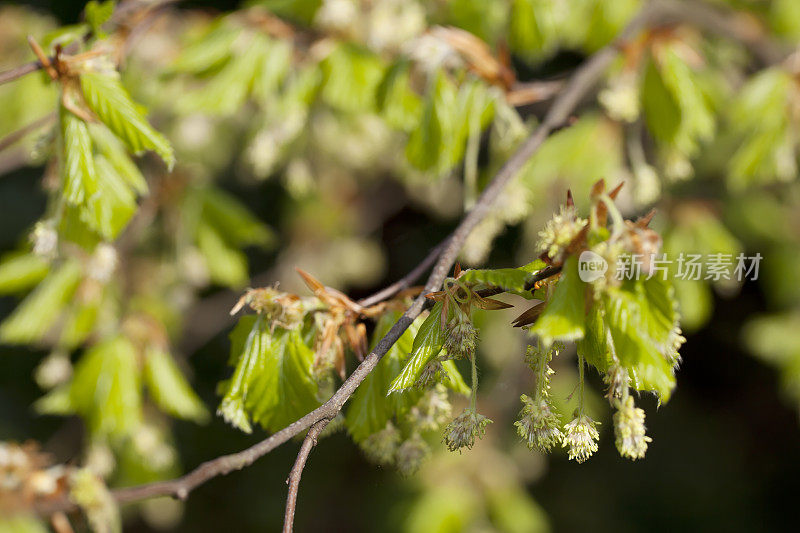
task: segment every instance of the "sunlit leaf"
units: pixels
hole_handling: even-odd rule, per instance
[[[578,260],[576,256],[570,256],[564,264],[560,278],[551,297],[541,315],[530,329],[531,333],[538,335],[547,346],[557,340],[567,341],[578,340],[584,336],[586,317],[585,307],[586,303],[586,284],[578,277]]]
[[[0,294],[8,294],[28,289],[41,281],[47,274],[49,270],[49,265],[47,261],[39,256],[31,253],[18,253],[16,254],[4,256],[0,262]]]
[[[135,346],[125,337],[119,336],[103,341],[89,349],[81,358],[75,368],[75,373],[70,388],[70,402],[72,407],[87,420],[91,432],[96,435],[116,437],[131,435],[141,423],[141,377]]]
[[[412,387],[416,382],[424,368],[430,360],[439,355],[446,339],[444,331],[441,326],[442,303],[436,303],[432,309],[429,315],[421,325],[415,336],[410,356],[399,375],[398,374],[392,382],[388,392],[398,392]]]
[[[148,149],[155,151],[171,169],[175,162],[174,152],[169,142],[164,136],[152,127],[142,113],[137,105],[133,102],[117,76],[92,72],[86,72],[81,75],[80,79],[84,97],[89,106],[102,122],[122,140],[123,140],[134,153],[140,153]]]
[[[150,348],[145,355],[144,381],[153,400],[163,411],[180,418],[202,422],[208,419],[208,413],[203,404],[192,389],[181,371],[169,353],[159,348]]]
[[[81,279],[81,266],[75,261],[68,261],[52,271],[22,303],[0,325],[0,340],[7,343],[22,344],[39,341],[50,329],[71,298]]]

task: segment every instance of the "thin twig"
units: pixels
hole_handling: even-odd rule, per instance
[[[38,60],[1,72],[0,73],[0,85],[13,81],[33,72],[37,71],[42,68],[42,64]]]
[[[11,133],[0,139],[0,152],[1,152],[34,131],[47,125],[56,119],[56,112],[52,112],[32,122],[18,130]]]
[[[502,167],[446,242],[421,295],[416,298],[412,304],[328,401],[318,408],[258,443],[240,452],[219,457],[205,462],[184,476],[175,479],[115,490],[113,494],[118,502],[125,503],[161,496],[171,496],[184,500],[193,489],[211,479],[246,467],[287,441],[323,421],[332,420],[366,377],[426,306],[425,294],[438,290],[451,268],[468,235],[490,212],[492,205],[502,190],[523,167],[552,131],[564,124],[579,103],[601,78],[616,56],[620,45],[634,37],[640,30],[664,17],[692,22],[697,3],[657,0],[647,4],[619,35],[615,42],[600,50],[575,71],[563,91],[555,99],[544,119],[533,133]],[[71,502],[65,500],[37,508],[40,513],[50,513],[76,508]],[[307,455],[313,445],[301,447],[301,454]],[[305,458],[294,464],[302,470]]]
[[[439,256],[447,241],[447,239],[434,247],[424,259],[412,270],[401,279],[381,290],[357,302],[360,306],[369,307],[381,302],[390,298],[399,292],[409,287],[427,271],[434,263]]]
[[[293,467],[287,479],[287,483],[289,487],[286,505],[283,533],[292,533],[296,507],[297,497],[302,473],[308,457],[313,447],[317,445],[317,440],[320,434],[328,424],[329,420],[323,419],[313,425],[309,430],[302,444]]]

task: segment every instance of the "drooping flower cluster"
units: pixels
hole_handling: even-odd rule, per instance
[[[446,354],[446,358],[450,359],[471,358],[475,353],[477,337],[477,332],[468,315],[456,305],[453,318],[448,322],[448,335],[444,347]]]
[[[420,434],[415,432],[412,436],[401,444],[397,449],[395,459],[395,465],[402,475],[408,476],[412,475],[416,472],[431,453],[430,447]]]
[[[565,425],[564,430],[564,436],[562,446],[568,449],[568,453],[569,459],[573,459],[579,463],[586,461],[598,448],[599,433],[596,428],[597,423],[585,414],[578,414],[574,419]]]
[[[520,437],[525,440],[528,447],[544,453],[548,452],[555,446],[562,442],[563,434],[560,428],[560,418],[547,401],[532,399],[526,395],[522,395],[521,400],[524,406],[520,414],[520,419],[514,423]]]
[[[446,426],[444,434],[443,441],[450,451],[455,451],[465,447],[471,449],[475,442],[476,437],[481,439],[484,435],[486,426],[493,421],[475,411],[473,407],[468,407],[462,413]]]
[[[369,459],[376,463],[384,465],[392,464],[400,441],[400,433],[390,420],[382,430],[369,436],[361,445],[365,453]]]
[[[616,401],[617,410],[613,417],[616,441],[616,446],[621,456],[635,460],[644,457],[648,444],[652,439],[645,434],[645,412],[640,408],[636,407],[632,396],[628,395],[625,399]]]
[[[449,419],[452,413],[452,406],[448,398],[446,387],[439,383],[425,392],[425,393],[418,403],[409,412],[409,417],[412,421],[413,425],[421,431],[434,431],[439,429],[445,421]]]
[[[515,422],[518,434],[527,444],[530,449],[535,449],[541,452],[548,452],[556,445],[562,442],[563,434],[560,428],[560,417],[551,402],[549,393],[550,385],[550,376],[554,373],[548,364],[552,359],[564,346],[560,343],[556,343],[548,349],[537,348],[529,346],[525,356],[526,362],[536,375],[536,386],[533,398],[524,395],[520,396],[523,406],[519,420]]]
[[[441,382],[447,378],[446,372],[439,357],[435,357],[428,362],[423,369],[415,384],[415,386],[421,389],[424,389]]]

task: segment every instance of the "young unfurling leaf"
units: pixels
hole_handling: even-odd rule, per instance
[[[93,434],[98,436],[121,437],[128,436],[139,426],[142,417],[141,406],[141,374],[134,345],[126,337],[118,336],[103,341],[89,349],[83,356],[75,369],[75,374],[70,386],[69,395],[71,408],[86,419]]]
[[[0,294],[7,294],[25,290],[39,283],[47,274],[49,270],[49,266],[47,261],[39,256],[32,253],[24,253],[5,256],[0,263]]]
[[[319,406],[318,387],[312,371],[314,352],[304,343],[299,330],[288,330],[278,327],[271,331],[263,316],[257,317],[244,317],[231,334],[231,356],[237,360],[233,378],[223,386],[224,396],[218,411],[228,422],[246,432],[251,432],[250,419],[261,424],[267,430],[275,432]]]
[[[85,201],[97,187],[97,177],[92,150],[92,144],[88,128],[85,122],[63,107],[60,110],[61,131],[63,150],[62,181],[63,198],[70,204],[76,205]]]
[[[468,270],[464,271],[458,280],[468,283],[482,284],[488,286],[500,288],[507,292],[519,295],[528,298],[532,297],[531,291],[526,290],[526,283],[531,276],[531,274],[525,270],[512,268],[500,268],[502,269]]]
[[[383,429],[392,416],[399,414],[413,404],[422,395],[420,391],[411,390],[387,396],[392,381],[402,368],[403,363],[412,352],[414,339],[422,321],[418,319],[409,327],[357,389],[349,403],[346,418],[347,428],[353,439],[358,442]],[[373,346],[382,338],[398,318],[398,314],[387,313],[378,321],[373,338]]]
[[[531,328],[531,332],[539,336],[544,343],[548,345],[557,340],[568,341],[581,339],[584,335],[586,315],[585,309],[586,285],[578,276],[578,257],[570,256],[564,264],[560,278],[543,312]]]
[[[40,341],[54,324],[57,318],[71,298],[81,279],[81,268],[77,261],[68,261],[52,271],[0,326],[0,340],[7,343],[22,344]]]
[[[605,320],[614,344],[614,349],[623,367],[628,369],[632,381],[631,385],[637,390],[656,392],[662,402],[668,401],[675,384],[674,359],[664,356],[649,335],[646,321],[643,316],[645,312],[642,308],[645,302],[641,301],[631,292],[624,290],[610,290],[604,301],[605,313]]]
[[[82,74],[80,78],[83,94],[89,107],[107,127],[125,142],[133,153],[140,153],[150,148],[157,153],[171,169],[175,162],[174,152],[169,142],[165,137],[151,126],[138,107],[130,97],[120,81],[117,75],[88,72]]]
[[[169,353],[159,348],[150,348],[145,355],[144,380],[152,398],[161,409],[174,416],[198,422],[205,422],[208,418],[208,413],[203,404],[193,390]]]
[[[414,339],[411,355],[400,373],[391,384],[388,392],[398,392],[412,387],[417,381],[426,365],[435,357],[439,355],[446,340],[446,334],[441,325],[442,303],[436,303],[432,309],[429,315],[421,325]]]

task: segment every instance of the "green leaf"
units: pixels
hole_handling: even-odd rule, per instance
[[[26,290],[39,283],[47,274],[49,270],[49,264],[46,260],[35,254],[31,253],[16,253],[4,256],[0,264],[0,294],[8,294],[20,291]]]
[[[647,304],[638,299],[634,293],[624,290],[609,290],[604,299],[606,323],[609,329],[616,353],[622,365],[629,371],[634,389],[652,391],[658,394],[662,402],[667,402],[675,385],[673,366],[674,360],[664,356],[649,336],[643,308]]]
[[[97,124],[93,124],[89,126],[92,141],[98,153],[103,156],[111,165],[117,174],[135,191],[140,195],[145,195],[148,191],[148,187],[145,179],[140,170],[130,157],[121,141],[116,137],[104,126]]]
[[[140,373],[135,346],[123,336],[118,336],[99,343],[88,350],[82,357],[75,368],[75,374],[70,386],[70,402],[75,411],[86,419],[92,434],[98,436],[123,437],[131,435],[140,425],[142,416],[141,407],[141,392]]]
[[[455,363],[452,359],[443,362],[442,366],[448,379],[442,381],[445,386],[449,388],[455,392],[463,395],[467,395],[471,393],[471,388],[466,383],[462,375],[458,369]]]
[[[551,36],[546,25],[546,21],[541,20],[544,11],[535,8],[540,7],[535,0],[512,0],[509,18],[509,44],[514,51],[529,55],[542,51],[547,46],[552,44]]]
[[[424,368],[430,360],[439,355],[446,339],[445,333],[441,327],[441,321],[442,303],[436,303],[428,316],[422,324],[414,338],[410,357],[398,376],[392,382],[388,392],[398,392],[412,387],[416,382]]]
[[[94,229],[107,240],[115,239],[133,216],[137,208],[135,196],[127,184],[108,160],[102,156],[96,156],[95,161],[95,167],[97,171],[97,190],[86,201],[86,208],[81,214],[83,219]]]
[[[97,187],[97,178],[92,151],[92,143],[86,123],[62,106],[60,110],[61,131],[63,151],[62,182],[63,196],[69,204],[78,205],[85,201]]]
[[[191,43],[183,47],[180,54],[170,68],[170,72],[178,72],[200,74],[219,67],[229,60],[234,43],[241,34],[241,29],[233,28],[225,24],[225,19],[220,19],[211,25],[210,29]]]
[[[84,302],[76,301],[69,313],[61,329],[61,335],[58,342],[59,347],[67,350],[71,350],[77,347],[85,341],[92,332],[97,321],[100,303],[100,300]]]
[[[275,96],[283,82],[292,68],[292,59],[293,49],[291,43],[281,40],[273,40],[268,41],[262,62],[254,77],[252,90],[254,95],[267,102]]]
[[[244,254],[228,245],[220,233],[210,225],[206,223],[200,223],[197,229],[197,245],[206,263],[211,280],[219,284],[235,288],[241,288],[248,282],[247,260]]]
[[[601,372],[606,372],[612,362],[607,342],[606,327],[601,312],[600,306],[594,304],[587,314],[585,327],[586,329],[584,337],[577,342],[577,350],[585,359],[587,363],[595,367]]]
[[[586,284],[578,277],[578,260],[576,256],[570,256],[563,265],[561,276],[552,295],[548,301],[542,314],[530,328],[531,332],[539,336],[546,346],[557,340],[566,341],[578,340],[584,336],[586,317],[585,307],[586,303]]]
[[[174,416],[200,423],[205,422],[208,418],[208,413],[202,402],[197,396],[178,367],[171,355],[164,350],[157,348],[151,348],[147,350],[144,369],[144,380],[151,396],[157,405],[164,411]]]
[[[234,374],[231,379],[220,384],[221,391],[223,398],[217,412],[230,424],[247,433],[252,432],[248,414],[245,410],[244,401],[256,372],[263,368],[263,354],[271,340],[265,328],[263,315],[248,315],[241,318],[230,334],[231,350],[228,363],[235,366]]]
[[[354,441],[361,442],[370,435],[382,430],[392,417],[401,413],[418,400],[420,392],[412,390],[387,396],[392,381],[402,368],[404,362],[412,351],[414,339],[421,323],[419,318],[408,328],[356,390],[349,402],[345,420],[347,429]],[[378,321],[373,336],[373,347],[382,339],[399,317],[401,313],[385,313]]]
[[[641,92],[643,109],[647,126],[650,132],[659,143],[670,144],[674,142],[680,128],[682,111],[677,100],[667,86],[654,60],[650,59],[647,63]]]
[[[410,65],[406,62],[398,62],[390,68],[380,85],[377,92],[377,98],[378,106],[384,118],[391,127],[408,132],[413,131],[419,123],[422,112],[422,101],[412,88],[410,82]]]
[[[740,191],[749,186],[762,183],[770,183],[778,180],[787,181],[795,179],[797,174],[796,145],[795,133],[791,127],[788,110],[793,83],[791,76],[783,69],[773,67],[749,79],[737,96],[731,107],[729,121],[734,137],[742,142],[728,162],[728,184],[732,189]]]
[[[237,359],[233,378],[223,386],[224,396],[218,412],[231,424],[246,432],[251,432],[249,418],[271,431],[276,431],[316,408],[320,403],[317,397],[318,387],[312,373],[313,351],[305,345],[299,331],[277,328],[271,333],[263,316],[244,317],[231,334],[231,357]]]
[[[215,74],[203,88],[190,94],[179,103],[179,108],[186,112],[200,112],[221,115],[229,115],[237,111],[244,105],[254,86],[256,79],[262,71],[262,66],[268,59],[267,51],[270,43],[264,35],[254,35],[244,51],[232,57],[219,72]]]
[[[384,63],[379,57],[364,49],[348,44],[339,44],[325,59],[321,64],[323,75],[321,95],[324,101],[330,106],[343,111],[356,112],[370,111],[376,108],[376,93],[379,85],[384,75]]]
[[[312,369],[315,352],[304,343],[299,331],[276,328],[272,342],[264,354],[263,369],[254,377],[251,389],[245,399],[245,406],[252,413],[253,419],[269,431],[275,432],[295,421],[319,406],[318,389]]]
[[[4,516],[0,517],[0,531],[7,533],[49,533],[49,528],[40,520],[35,517],[24,514],[13,514],[15,515]]]
[[[148,149],[155,151],[164,161],[171,170],[175,162],[174,152],[166,138],[149,124],[137,105],[133,102],[117,76],[92,72],[85,72],[80,77],[82,90],[87,104],[103,123],[116,135],[127,144],[131,151],[138,154]]]
[[[525,270],[512,268],[505,268],[501,269],[472,269],[464,271],[459,280],[468,283],[501,288],[508,292],[520,295],[524,297],[531,298],[531,293],[525,289],[525,285],[531,274]]]
[[[92,29],[93,34],[103,39],[105,33],[101,31],[101,26],[110,20],[114,11],[114,0],[108,0],[101,2],[94,0],[90,0],[86,5],[84,12],[86,21]]]
[[[54,324],[59,315],[70,300],[81,279],[81,267],[77,261],[68,261],[51,272],[25,300],[0,325],[0,340],[7,343],[16,344],[25,344],[41,340]]]
[[[275,240],[274,234],[241,203],[234,197],[217,188],[208,187],[202,191],[203,211],[203,218],[214,226],[227,242],[235,246],[257,245],[262,246],[267,246]]]
[[[619,125],[595,114],[585,113],[578,121],[569,127],[556,132],[548,138],[520,173],[518,178],[523,186],[532,190],[541,190],[550,187],[555,180],[560,180],[568,184],[572,190],[589,190],[596,181],[602,178],[607,179],[611,176],[619,175],[623,167],[623,144]]]
[[[676,99],[681,109],[681,119],[680,134],[675,140],[678,149],[688,155],[692,155],[696,150],[698,141],[710,139],[713,135],[715,127],[714,117],[696,75],[685,61],[671,48],[666,48],[663,56],[662,73],[664,82]]]
[[[70,399],[70,384],[65,384],[55,388],[39,399],[34,403],[33,408],[37,413],[46,415],[63,416],[74,414],[75,412]]]
[[[675,292],[670,281],[657,274],[649,279],[640,279],[633,281],[633,290],[641,302],[642,318],[643,325],[647,334],[664,356],[671,359],[678,359],[677,348],[682,341],[677,301],[675,297]],[[628,282],[626,288],[629,288],[630,282]]]

